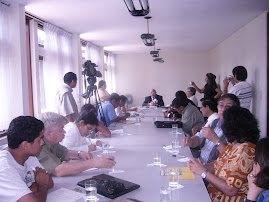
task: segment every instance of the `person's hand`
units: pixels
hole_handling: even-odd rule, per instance
[[[97,147],[98,146],[102,146],[102,141],[98,140],[96,142]]]
[[[255,182],[256,180],[255,176],[260,172],[260,167],[258,163],[256,163],[253,165],[253,169],[251,173],[247,176],[248,182],[249,191],[247,195],[247,198],[250,200],[256,201],[256,199],[258,196],[263,190],[262,188],[256,186]]]
[[[102,133],[99,131],[95,133],[94,137],[96,137],[100,135]]]
[[[219,141],[219,138],[212,128],[209,126],[208,127],[204,127],[202,128],[203,136],[204,137],[209,140],[215,144]]]
[[[186,146],[191,146],[193,142],[191,137],[187,137],[183,138],[183,139],[181,143],[181,145],[185,147]]]
[[[226,76],[224,80],[223,79],[224,89],[226,87],[227,88],[229,84],[228,78]]]
[[[94,144],[88,146],[88,150],[89,152],[97,150],[96,149],[96,145],[92,145]]]
[[[35,180],[35,182],[39,188],[41,186],[46,188],[48,189],[52,187],[53,187],[54,184],[52,179],[50,175],[47,172],[46,174],[46,170],[38,167],[36,167],[34,172]]]
[[[168,117],[168,115],[170,111],[168,110],[167,109],[164,113],[163,111],[164,117]]]
[[[195,82],[191,81],[191,83],[190,81],[191,85],[195,86],[196,85]]]
[[[155,104],[152,100],[149,104],[151,106],[155,106]]]
[[[111,168],[117,163],[114,161],[114,157],[112,156],[100,156],[102,157],[97,157],[91,160],[93,164],[93,167],[100,168]]]
[[[130,113],[126,112],[125,115],[126,119],[128,117],[130,117]]]
[[[190,158],[190,159],[187,163],[188,166],[191,171],[197,174],[201,175],[206,169],[202,163],[201,163],[200,159]]]
[[[92,159],[93,158],[92,154],[89,154],[91,153],[81,151],[79,155],[80,155],[81,159],[85,161],[86,160]]]
[[[197,125],[193,127],[192,130],[192,134],[194,135],[202,129],[202,127]]]

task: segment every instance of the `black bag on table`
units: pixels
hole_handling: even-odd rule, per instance
[[[172,128],[173,123],[174,124],[177,124],[178,126],[178,128],[182,128],[182,122],[178,121],[155,121],[154,123],[157,128]]]

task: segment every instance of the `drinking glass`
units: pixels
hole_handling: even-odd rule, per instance
[[[171,169],[170,171],[169,169],[168,175],[169,183],[169,187],[173,188],[177,188],[179,184],[179,174],[177,170],[175,169]]]
[[[135,125],[140,125],[140,117],[138,116],[136,116],[136,120]]]
[[[97,199],[97,182],[94,180],[89,180],[85,182],[86,197],[86,201],[96,201]]]
[[[178,129],[178,125],[176,124],[172,124],[172,133],[175,134],[176,134]]]
[[[161,164],[161,156],[159,151],[154,151],[153,154],[153,165],[156,166],[160,166]]]
[[[170,187],[164,186],[165,187],[161,187],[160,190],[160,202],[171,202],[171,191]]]
[[[124,136],[128,135],[127,130],[127,125],[123,125],[123,136]]]
[[[103,153],[101,154],[108,155],[109,153],[109,148],[110,146],[108,141],[102,141],[102,147]]]
[[[172,153],[174,154],[178,154],[179,153],[180,143],[178,139],[176,139],[172,141]]]
[[[121,170],[114,169],[114,168],[113,166],[110,170],[109,168],[109,174],[117,173],[121,173],[125,171]],[[108,155],[110,156],[114,156],[115,158],[115,153],[114,155],[110,154]]]

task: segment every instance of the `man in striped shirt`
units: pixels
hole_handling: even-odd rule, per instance
[[[243,66],[235,66],[232,72],[234,74],[228,78],[225,78],[223,82],[224,84],[224,88],[223,93],[226,94],[228,89],[229,81],[234,85],[229,89],[228,93],[234,94],[235,95],[239,98],[240,102],[240,106],[249,110],[250,110],[250,106],[252,98],[252,86],[246,81],[248,74],[247,76],[247,71],[245,67]]]

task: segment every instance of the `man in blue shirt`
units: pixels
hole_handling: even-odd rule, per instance
[[[120,97],[117,93],[112,93],[110,96],[110,97],[109,101],[105,101],[102,105],[98,110],[98,117],[99,121],[103,123],[105,126],[109,126],[112,122],[118,122],[126,119],[126,116],[119,117],[116,115],[115,108],[119,107]],[[106,118],[104,119],[106,120],[102,120],[102,117]]]

